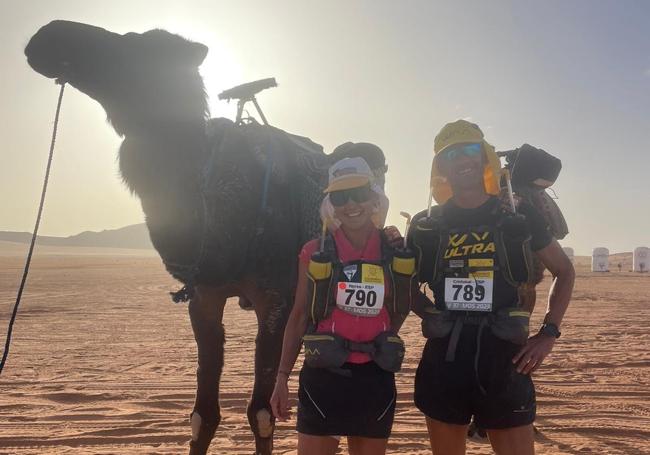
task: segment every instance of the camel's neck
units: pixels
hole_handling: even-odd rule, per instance
[[[124,87],[120,96],[110,92],[88,93],[102,104],[114,129],[125,138],[120,150],[120,169],[123,179],[130,189],[143,199],[151,197],[157,200],[168,192],[177,193],[197,181],[196,173],[201,164],[205,140],[205,127],[208,114],[207,100],[200,74],[194,70],[189,73],[183,71],[178,74],[151,80],[146,90],[142,89],[128,91]]]
[[[198,183],[197,177],[203,163],[205,146],[205,126],[203,120],[186,124],[177,123],[154,125],[148,128],[134,129],[126,132],[124,140],[120,148],[120,171],[125,182],[130,189],[143,199],[151,198],[160,199],[165,194],[177,194],[195,190],[193,186]]]
[[[177,125],[166,130],[144,131],[127,133],[120,149],[120,169],[124,180],[131,191],[137,194],[141,202],[152,242],[165,261],[182,264],[191,264],[196,258],[201,226],[205,216],[200,195],[200,177],[203,163],[205,135],[204,128],[198,126],[181,128]]]

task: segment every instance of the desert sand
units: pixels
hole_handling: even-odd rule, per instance
[[[10,357],[0,380],[0,454],[185,454],[190,432],[188,417],[193,403],[196,351],[185,304],[173,304],[167,293],[179,287],[165,272],[158,257],[147,251],[38,247],[16,324]],[[535,376],[538,394],[538,411],[536,449],[538,454],[650,454],[650,276],[625,272],[589,273],[587,258],[577,258],[577,286],[555,350]],[[245,408],[252,381],[252,361],[256,324],[253,312],[243,312],[233,299],[226,307],[226,361],[222,381],[222,423],[213,442],[211,454],[251,454],[254,442],[246,421]],[[408,347],[404,370],[398,375],[398,407],[389,448],[391,454],[429,454],[424,419],[412,404],[412,379],[423,344],[417,317],[409,317],[402,331]],[[22,270],[26,245],[0,243],[0,330],[4,336]],[[278,425],[275,438],[276,454],[294,454],[296,421]],[[550,278],[544,279],[531,327],[537,327],[542,319]],[[469,442],[468,454],[491,454],[489,446]],[[295,394],[296,374],[290,384]],[[340,452],[348,453],[343,443]]]

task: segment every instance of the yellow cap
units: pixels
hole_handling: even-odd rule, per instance
[[[437,167],[436,157],[447,148],[452,145],[464,143],[478,143],[482,144],[483,151],[486,158],[486,162],[484,170],[484,184],[486,193],[493,195],[498,195],[500,188],[499,181],[501,173],[501,167],[500,160],[496,154],[494,147],[484,140],[484,134],[477,125],[465,120],[459,120],[445,125],[434,139],[434,159],[432,163],[430,186],[433,197],[438,204],[442,204],[452,197],[453,193],[451,187],[446,178],[441,175]]]

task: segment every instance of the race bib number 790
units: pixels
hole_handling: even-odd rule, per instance
[[[346,282],[344,281],[339,282],[337,288],[337,307],[349,313],[361,316],[374,316],[378,314],[383,306],[384,298],[384,282],[383,271],[381,267],[373,264],[361,264],[361,274],[355,274],[355,280]]]

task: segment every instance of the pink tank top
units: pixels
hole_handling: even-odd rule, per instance
[[[332,312],[330,318],[320,321],[317,328],[317,332],[322,333],[332,332],[354,342],[366,342],[371,341],[382,332],[390,329],[390,318],[385,305],[376,317],[368,317],[353,315],[335,307]],[[334,234],[334,238],[340,262],[345,262],[358,260],[381,261],[381,242],[379,230],[374,230],[363,251],[355,249],[349,242],[342,229],[338,229]],[[308,242],[303,246],[299,259],[302,264],[308,265],[311,255],[319,248],[319,241],[315,239]],[[359,352],[351,352],[346,361],[357,364],[369,362],[371,358],[368,354]],[[389,283],[385,283],[386,289]]]

